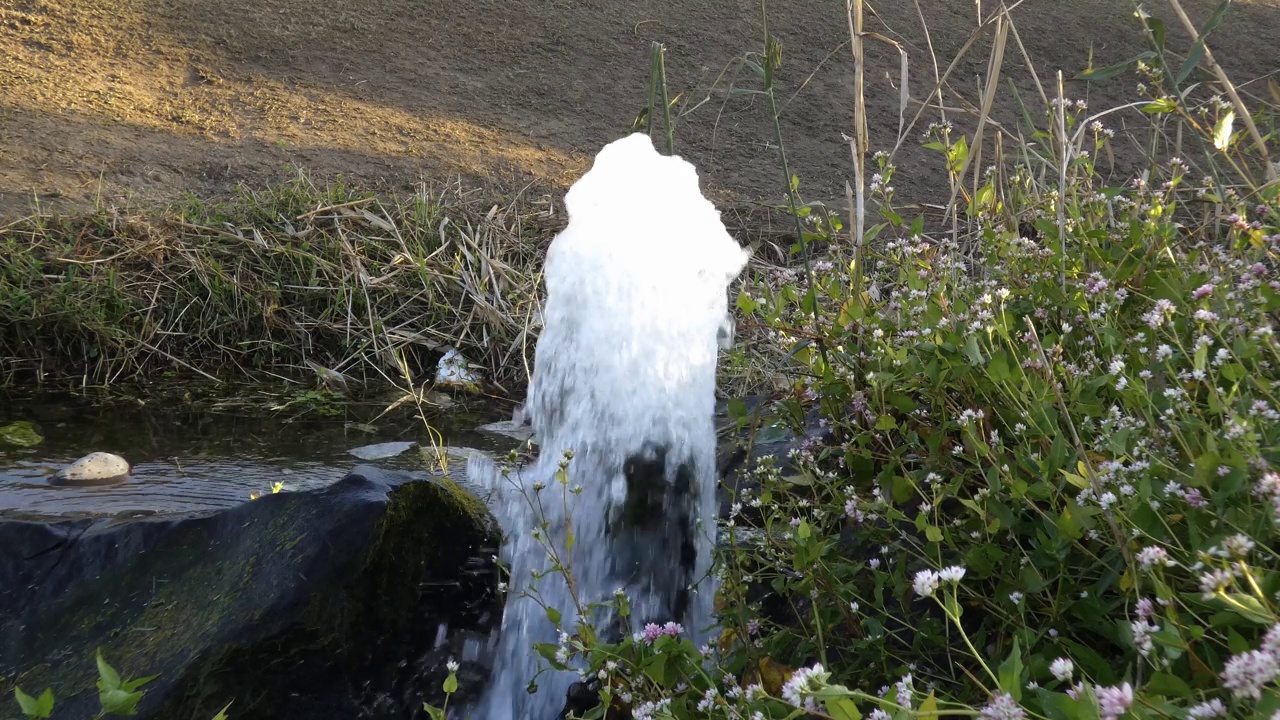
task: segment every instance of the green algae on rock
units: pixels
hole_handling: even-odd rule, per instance
[[[43,442],[44,438],[29,421],[19,421],[0,426],[0,444],[7,444],[22,447],[33,447]]]

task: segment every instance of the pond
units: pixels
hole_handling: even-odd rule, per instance
[[[358,464],[369,463],[388,468],[440,470],[440,449],[447,445],[446,463],[464,462],[469,450],[506,452],[516,441],[474,429],[483,422],[501,418],[501,412],[484,404],[453,405],[448,398],[437,398],[444,407],[424,406],[426,418],[436,433],[430,433],[411,402],[385,413],[395,398],[312,404],[314,393],[276,402],[263,390],[247,389],[234,398],[196,402],[160,398],[141,400],[52,393],[31,398],[0,400],[0,427],[26,420],[44,439],[29,448],[0,442],[0,518],[40,520],[93,516],[121,517],[210,511],[230,507],[262,494],[322,487],[337,481]],[[55,472],[91,452],[107,452],[123,456],[133,468],[125,483],[107,486],[61,486],[50,481]],[[391,457],[364,460],[349,451],[378,443],[418,443],[416,447]]]

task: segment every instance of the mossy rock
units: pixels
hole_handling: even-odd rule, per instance
[[[451,480],[360,467],[334,485],[318,491],[274,494],[222,512],[174,519],[116,522],[80,520],[57,523],[0,522],[0,643],[0,693],[11,697],[14,683],[31,693],[52,686],[57,702],[54,719],[91,717],[97,712],[95,647],[126,677],[157,674],[140,706],[139,717],[206,720],[231,701],[235,719],[354,718],[373,705],[381,708],[378,717],[418,717],[426,694],[439,687],[448,647],[437,647],[437,628],[484,630],[501,615],[490,558],[498,543],[497,525],[482,504]]]
[[[18,421],[0,426],[0,445],[11,445],[21,447],[33,447],[43,442],[44,438],[39,433],[30,421]]]

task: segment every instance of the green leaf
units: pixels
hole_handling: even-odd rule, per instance
[[[1192,691],[1189,685],[1179,677],[1165,672],[1156,672],[1150,679],[1144,689],[1151,693],[1168,697],[1185,698],[1191,697]]]
[[[849,698],[830,698],[825,700],[824,704],[828,715],[835,720],[859,720],[863,717],[853,700]]]
[[[1013,377],[1010,371],[1008,355],[1003,349],[992,356],[987,366],[987,373],[989,378],[994,382],[1004,382],[1009,380]]]
[[[1176,76],[1175,81],[1175,85],[1181,85],[1203,58],[1205,54],[1205,46],[1203,38],[1198,38],[1193,45]]]
[[[1152,32],[1155,43],[1158,49],[1164,51],[1165,43],[1166,32],[1164,24],[1162,20],[1158,18],[1148,17],[1147,22],[1148,26]]]
[[[1141,108],[1143,112],[1150,114],[1165,114],[1174,112],[1177,108],[1176,102],[1171,98],[1160,98],[1145,105]]]
[[[745,290],[740,290],[736,305],[744,314],[749,315],[753,313],[759,307],[759,303],[748,295]]]
[[[1006,552],[993,545],[985,544],[971,547],[965,556],[965,564],[972,575],[976,578],[988,577],[996,571],[1006,556]]]
[[[30,716],[34,716],[37,706],[37,702],[35,698],[27,694],[17,687],[15,687],[15,696],[18,703],[24,714]]]
[[[804,540],[811,537],[811,528],[807,520],[802,520],[797,529],[797,538]]]
[[[121,689],[131,692],[148,683],[158,677],[158,675],[153,675],[122,682]]]
[[[1084,534],[1072,513],[1070,504],[1066,504],[1056,524],[1058,530],[1062,536],[1072,541],[1079,540]]]
[[[1231,3],[1231,0],[1225,0],[1219,4],[1214,13],[1206,23],[1201,32],[1200,37],[1205,38],[1218,26],[1224,17]]]
[[[1021,701],[1022,688],[1023,684],[1021,678],[1023,667],[1019,640],[1015,636],[1010,655],[1001,665],[998,671],[1000,689],[1012,696],[1017,701]]]
[[[898,393],[890,393],[887,398],[889,403],[899,410],[904,413],[911,413],[917,409],[917,404],[909,396]]]
[[[1188,484],[1198,488],[1211,487],[1217,476],[1217,469],[1221,464],[1219,453],[1208,451],[1199,456],[1195,463],[1194,472],[1188,480]]]
[[[565,669],[564,665],[558,661],[556,657],[559,647],[554,643],[536,643],[534,646],[535,650],[550,664],[557,669]]]
[[[550,622],[559,627],[561,620],[561,613],[555,607],[547,606],[545,612],[546,616]]]
[[[99,688],[105,690],[118,690],[121,686],[121,680],[118,673],[104,658],[100,647],[96,651],[96,661],[97,667],[100,677],[98,684]]]
[[[942,531],[937,527],[929,524],[925,529],[926,538],[929,542],[938,543],[942,541],[943,537]]]
[[[1245,367],[1239,363],[1231,362],[1221,367],[1220,374],[1230,382],[1236,382],[1245,377],[1247,371]]]
[[[1228,110],[1220,116],[1214,127],[1213,140],[1213,144],[1216,150],[1225,151],[1229,146],[1233,133],[1233,125],[1235,117],[1235,110]]]
[[[38,719],[46,719],[50,717],[54,704],[54,698],[51,688],[46,688],[38,699],[26,694],[19,688],[15,687],[15,697],[23,712],[28,717]]]
[[[979,366],[983,364],[983,358],[978,345],[977,337],[973,334],[969,334],[966,339],[966,343],[964,352],[972,365]]]
[[[228,710],[232,703],[229,703],[222,708],[211,720],[228,720],[227,710]]]
[[[458,682],[456,672],[450,672],[444,681],[442,687],[443,691],[447,694],[452,694],[458,691]]]
[[[665,686],[666,683],[665,678],[667,654],[658,654],[650,657],[642,663],[642,669],[652,680],[660,686]]]
[[[1227,609],[1246,619],[1261,625],[1270,625],[1274,623],[1274,619],[1254,596],[1241,593],[1226,593]]]
[[[1210,33],[1220,24],[1230,4],[1229,0],[1220,3],[1214,13],[1200,32],[1179,71],[1175,79],[1175,85],[1181,85],[1205,56],[1205,42]]]
[[[109,714],[130,716],[137,714],[137,705],[144,693],[126,691],[122,689],[113,689],[111,690],[100,690],[99,697],[102,713]]]
[[[975,203],[980,208],[984,208],[990,206],[994,202],[995,196],[995,191],[993,183],[989,183],[979,188],[975,196]]]
[[[1079,702],[1064,693],[1051,692],[1043,688],[1040,688],[1036,691],[1046,716],[1051,720],[1079,720],[1081,716]]]

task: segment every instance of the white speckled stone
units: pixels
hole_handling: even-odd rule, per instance
[[[93,485],[120,482],[126,479],[130,470],[128,462],[120,456],[102,452],[94,452],[78,460],[58,472],[54,477],[55,483],[70,485]]]

